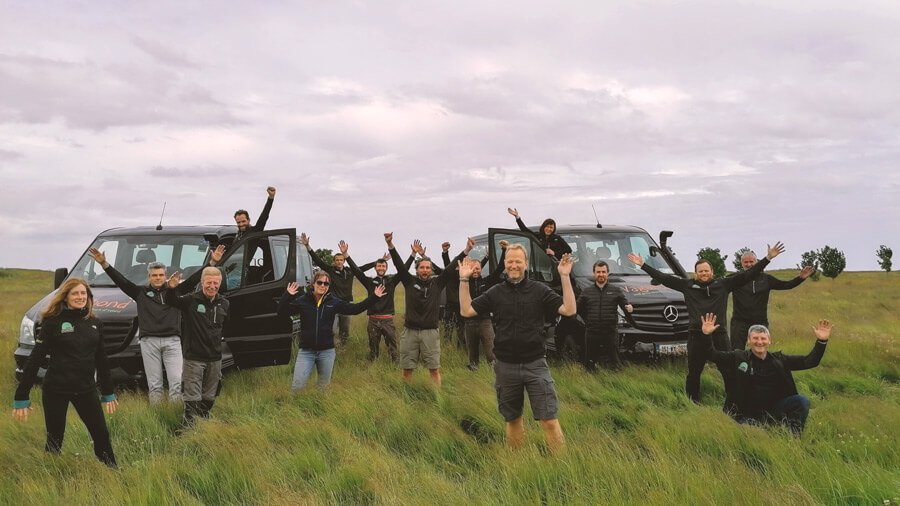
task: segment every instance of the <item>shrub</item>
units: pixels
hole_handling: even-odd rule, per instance
[[[846,268],[846,260],[843,252],[827,245],[817,252],[818,259],[820,263],[823,275],[831,278],[835,278]]]
[[[881,245],[879,249],[876,251],[876,255],[880,268],[886,272],[890,272],[892,267],[892,249],[885,246],[886,245]]]

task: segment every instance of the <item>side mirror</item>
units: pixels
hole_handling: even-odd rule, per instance
[[[657,256],[659,252],[659,247],[658,249],[655,245],[651,245],[649,249],[649,252],[650,256],[655,257]]]
[[[59,287],[68,275],[68,268],[57,268],[54,273],[54,289],[59,288]]]

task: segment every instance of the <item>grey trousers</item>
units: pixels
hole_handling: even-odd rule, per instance
[[[168,397],[170,401],[182,401],[182,380],[183,362],[180,336],[169,336],[167,337],[141,337],[140,342],[141,354],[148,386],[149,402],[156,405],[164,399],[164,370],[169,384]]]
[[[221,360],[207,362],[184,359],[184,365],[182,377],[183,393],[183,399],[185,402],[206,401],[215,401],[218,386],[221,379]]]

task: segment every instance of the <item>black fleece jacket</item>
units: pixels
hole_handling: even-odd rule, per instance
[[[408,328],[417,330],[438,328],[438,322],[440,295],[455,269],[445,269],[440,276],[433,276],[426,280],[421,280],[418,276],[414,276],[404,269],[404,264],[395,248],[389,250],[393,262],[398,272],[396,276],[405,288],[406,313],[404,325]],[[454,260],[454,263],[465,257],[465,252],[461,252]]]
[[[571,248],[565,240],[556,233],[552,234],[548,237],[540,230],[536,233],[526,226],[522,220],[517,217],[516,222],[521,231],[530,233],[538,242],[545,251],[548,248],[552,250],[556,259],[560,260],[565,253],[572,253]]]
[[[706,283],[702,283],[696,280],[663,273],[644,262],[642,269],[654,279],[660,282],[665,286],[682,293],[684,296],[688,311],[690,321],[689,326],[690,330],[700,331],[702,326],[701,317],[707,313],[714,313],[720,322],[726,322],[726,317],[728,294],[736,288],[745,284],[764,269],[769,263],[768,258],[763,258],[750,269],[727,277],[716,278]]]
[[[185,359],[206,362],[213,362],[222,359],[221,342],[223,338],[223,328],[228,316],[229,306],[229,301],[222,296],[217,294],[213,300],[208,299],[201,291],[185,295],[168,298],[165,303],[182,310],[182,351]]]
[[[96,373],[104,399],[114,398],[110,369],[103,343],[103,326],[101,321],[95,317],[88,317],[86,309],[65,309],[60,314],[44,318],[41,324],[40,332],[35,341],[35,346],[26,365],[20,382],[15,394],[15,401],[28,401],[30,392],[45,356],[50,355],[49,365],[43,383],[43,389],[62,394],[85,394],[97,388]]]
[[[726,392],[726,396],[733,401],[738,411],[735,415],[756,416],[762,414],[752,409],[751,404],[751,399],[753,395],[751,380],[754,373],[751,350],[719,351],[712,347],[710,340],[709,356],[708,360],[715,363],[725,375],[727,370],[733,373],[734,380],[730,382],[730,392]],[[821,341],[817,340],[811,352],[805,356],[799,355],[787,355],[780,352],[768,352],[766,358],[776,371],[777,382],[776,393],[777,398],[781,399],[798,393],[791,371],[810,369],[816,367],[820,362],[825,352],[827,341]]]
[[[747,283],[734,289],[732,295],[734,305],[732,319],[754,324],[768,325],[768,317],[767,312],[770,290],[788,290],[800,285],[805,279],[799,276],[787,281],[783,281],[765,273],[759,273]]]
[[[352,287],[354,276],[353,272],[347,266],[339,270],[332,265],[329,265],[322,261],[312,248],[307,248],[311,258],[318,267],[329,274],[332,284],[330,293],[345,301],[349,302],[353,300]]]
[[[395,315],[395,289],[401,278],[394,275],[390,275],[369,277],[364,274],[365,271],[374,267],[375,263],[366,264],[361,267],[357,266],[351,257],[347,256],[347,262],[350,270],[354,275],[366,289],[369,296],[373,294],[374,290],[379,286],[384,285],[386,290],[386,294],[378,299],[371,305],[367,311],[368,315]],[[410,255],[404,266],[404,272],[408,270],[414,259],[414,255]]]
[[[165,304],[165,299],[169,297],[176,297],[190,292],[198,283],[202,274],[202,268],[198,270],[173,290],[165,283],[159,288],[155,288],[150,285],[135,285],[110,264],[104,270],[115,284],[127,295],[134,300],[137,306],[138,321],[141,337],[166,337],[180,335],[181,320],[179,311],[175,308]]]

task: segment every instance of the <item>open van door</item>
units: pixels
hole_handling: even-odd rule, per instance
[[[223,284],[223,295],[230,301],[230,314],[224,329],[224,338],[238,368],[249,368],[289,363],[291,351],[292,321],[288,318],[277,316],[277,303],[289,283],[296,279],[296,229],[279,229],[248,234],[232,244],[219,266],[224,273]]]
[[[560,287],[559,276],[555,262],[546,253],[535,239],[529,234],[520,230],[489,228],[488,233],[488,253],[490,260],[490,272],[494,272],[497,267],[501,249],[499,243],[502,239],[512,244],[521,244],[528,253],[528,279],[548,284],[555,287]]]

